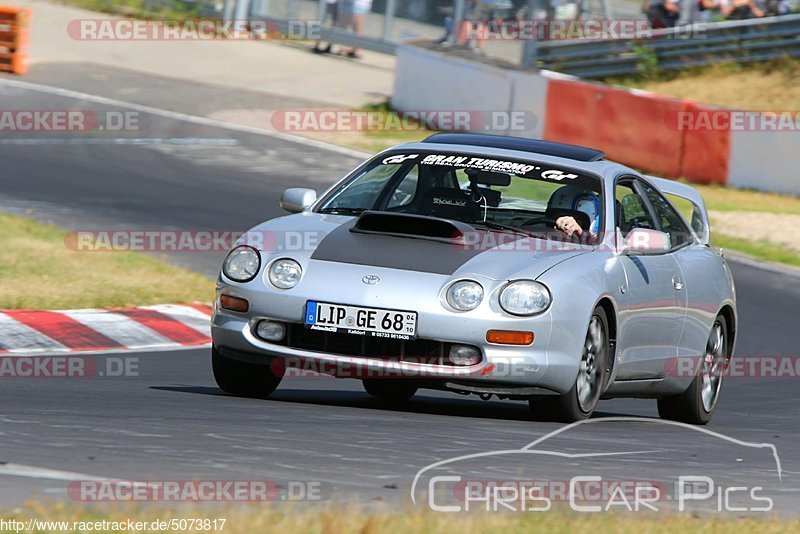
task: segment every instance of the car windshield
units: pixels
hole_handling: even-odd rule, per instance
[[[408,153],[383,155],[369,163],[356,175],[326,197],[317,211],[321,213],[356,215],[367,210],[383,211],[431,216],[460,221],[492,230],[548,235],[552,232],[557,218],[570,215],[590,235],[597,235],[602,217],[601,186],[599,178],[572,169],[560,168],[549,164],[454,153]]]

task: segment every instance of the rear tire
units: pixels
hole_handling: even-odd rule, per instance
[[[224,356],[219,352],[217,348],[212,346],[212,367],[215,380],[218,386],[227,393],[238,396],[254,398],[265,398],[272,394],[281,382],[281,377],[274,375],[269,365],[262,365],[238,361]]]
[[[533,418],[538,421],[552,421],[570,423],[590,418],[596,407],[606,383],[610,349],[608,320],[604,309],[599,305],[593,312],[587,332],[581,358],[579,371],[572,388],[565,395],[540,397],[529,399],[529,405]]]
[[[658,413],[661,418],[690,424],[703,425],[707,424],[713,416],[720,396],[724,371],[730,357],[727,324],[724,315],[718,315],[714,323],[707,343],[705,356],[698,367],[698,371],[687,390],[678,395],[663,397],[658,399]]]
[[[407,379],[364,379],[362,382],[365,390],[369,395],[383,400],[404,401],[409,400],[417,391],[419,388]]]

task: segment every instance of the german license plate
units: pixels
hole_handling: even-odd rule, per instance
[[[385,338],[390,339],[410,340],[415,338],[416,334],[417,312],[335,304],[312,301],[308,301],[306,306],[305,323],[308,328],[315,330]]]

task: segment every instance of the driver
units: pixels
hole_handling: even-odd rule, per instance
[[[600,201],[596,193],[573,185],[567,185],[555,191],[548,202],[548,208],[565,209],[580,211],[587,214],[590,222],[589,237],[593,237],[597,235],[599,227],[600,211]],[[570,238],[575,234],[580,237],[584,235],[584,230],[573,216],[565,215],[558,218],[555,223],[555,227]]]

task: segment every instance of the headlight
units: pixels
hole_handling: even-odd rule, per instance
[[[522,280],[509,283],[500,293],[499,302],[502,309],[511,314],[516,315],[531,315],[543,312],[550,306],[551,300],[551,296],[547,287],[540,283],[534,281]]]
[[[270,267],[268,276],[271,283],[276,287],[282,289],[289,289],[295,286],[301,278],[302,270],[301,266],[295,261],[291,259],[279,259],[272,263]]]
[[[258,252],[253,248],[249,246],[240,246],[233,249],[226,258],[223,264],[223,272],[226,277],[237,282],[246,282],[252,280],[258,272],[260,267],[260,257]]]
[[[446,295],[446,299],[449,305],[453,308],[460,311],[469,311],[478,307],[482,300],[483,296],[483,289],[481,285],[474,281],[464,280],[452,284],[447,291]]]

